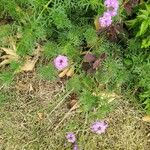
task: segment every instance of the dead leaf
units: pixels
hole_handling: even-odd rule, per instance
[[[68,72],[69,68],[67,68],[63,70],[58,76],[61,78],[63,78],[66,74]]]
[[[116,99],[120,98],[120,96],[115,93],[101,92],[100,93],[96,94],[98,93],[93,93],[94,96],[99,96],[103,99],[107,99],[108,101],[108,103],[110,103]]]
[[[38,59],[37,58],[33,58],[32,60],[32,58],[28,56],[26,59],[25,64],[21,67],[20,71],[32,71],[33,70]]]
[[[71,77],[74,73],[74,66],[72,66],[67,73],[66,72],[67,77]]]
[[[90,62],[88,63],[93,62],[96,60],[96,56],[90,53],[86,53],[86,55],[84,57],[84,62]]]
[[[78,99],[77,94],[73,93],[71,93],[69,99],[68,100],[68,104],[67,105],[68,109],[70,109],[76,104],[78,100],[76,99]]]
[[[92,66],[92,64],[87,62],[83,62],[82,65],[82,69],[85,71],[89,70]]]
[[[96,69],[101,66],[102,59],[101,61],[101,59],[97,59],[93,64],[93,69]]]
[[[70,100],[70,102],[68,104],[68,108],[71,109],[77,102],[77,100],[75,99],[74,99]]]
[[[5,65],[8,64],[9,64],[13,61],[19,61],[20,58],[18,54],[17,53],[17,49],[14,41],[11,37],[8,42],[10,42],[11,48],[8,48],[0,47],[0,49],[6,53],[6,54],[1,57],[0,58],[3,61],[0,63],[0,67]],[[37,47],[34,52],[32,58],[31,56],[27,56],[26,59],[26,60],[23,66],[19,68],[21,69],[18,71],[16,71],[16,73],[24,71],[32,71],[34,68],[36,63],[41,55],[42,49],[40,45],[37,45]]]
[[[32,84],[30,82],[29,87],[29,91],[31,91],[29,92],[34,91]]]
[[[107,56],[106,53],[102,53],[98,59],[93,63],[93,69],[97,69],[97,68],[101,67],[103,60],[105,60]]]
[[[0,67],[11,63],[13,61],[18,61],[19,59],[19,57],[17,53],[16,54],[16,50],[17,52],[15,44],[13,40],[11,40],[11,44],[10,42],[12,48],[8,48],[0,47],[0,49],[6,53],[6,54],[0,57],[0,59],[3,61],[0,63]]]
[[[42,48],[40,48],[42,47],[38,45],[37,49],[35,49],[35,51],[33,55],[33,57],[27,56],[26,59],[25,64],[21,67],[19,72],[24,71],[31,71],[35,68],[35,64],[36,64],[38,60],[41,55]]]
[[[145,122],[150,122],[150,115],[146,116],[145,116],[141,119]]]
[[[39,120],[42,120],[44,118],[44,114],[42,113],[37,113]]]

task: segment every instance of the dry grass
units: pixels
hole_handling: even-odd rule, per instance
[[[119,100],[115,103],[116,108],[109,114],[107,116],[109,127],[106,134],[100,135],[96,135],[90,132],[89,128],[91,123],[97,118],[98,118],[99,114],[97,114],[95,118],[92,114],[86,114],[82,113],[80,109],[75,110],[69,113],[66,119],[62,122],[57,130],[55,130],[57,126],[62,120],[68,111],[67,104],[68,98],[71,91],[65,91],[63,84],[57,83],[53,83],[39,79],[37,79],[36,75],[27,73],[29,74],[22,74],[16,78],[17,84],[13,88],[9,88],[3,87],[3,91],[8,94],[13,93],[9,96],[9,100],[5,104],[1,105],[0,112],[0,149],[3,150],[67,150],[71,149],[71,145],[67,144],[66,146],[65,134],[69,131],[73,131],[77,134],[78,142],[80,149],[85,150],[149,150],[150,146],[148,142],[148,125],[141,121],[141,112],[127,101]]]

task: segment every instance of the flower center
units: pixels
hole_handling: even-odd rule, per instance
[[[99,125],[98,130],[101,130],[101,127]]]
[[[60,64],[64,63],[63,62],[63,60],[60,60]]]

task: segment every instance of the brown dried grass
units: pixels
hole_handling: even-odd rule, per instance
[[[150,125],[145,123],[141,121],[142,114],[140,110],[136,106],[125,100],[119,100],[115,101],[115,109],[111,113],[107,115],[107,119],[109,124],[109,127],[106,134],[100,135],[96,135],[90,132],[89,128],[90,124],[93,120],[92,115],[88,114],[89,115],[85,114],[79,109],[71,111],[65,119],[61,122],[64,117],[68,112],[67,103],[70,91],[65,91],[64,85],[59,83],[53,83],[40,79],[33,73],[27,73],[18,75],[15,86],[9,88],[3,87],[2,91],[9,94],[14,93],[9,96],[9,100],[4,104],[0,106],[0,149],[3,150],[68,150],[72,148],[70,144],[65,145],[65,135],[67,131],[74,131],[77,135],[78,142],[80,149],[85,150],[149,150],[150,144],[148,141],[148,134]],[[58,129],[54,130],[60,122],[61,123]]]

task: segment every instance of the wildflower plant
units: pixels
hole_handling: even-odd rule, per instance
[[[119,4],[118,0],[105,0],[104,5],[105,5],[107,10],[105,11],[107,12],[104,12],[103,16],[99,18],[99,22],[101,27],[109,27],[111,25],[112,21],[112,17],[116,16],[117,14],[118,9],[119,5]]]
[[[49,80],[65,79],[66,89],[67,90],[73,89],[77,96],[81,105],[82,111],[87,112],[100,107],[104,107],[109,105],[103,96],[99,96],[98,93],[106,91],[109,92],[118,92],[118,94],[122,94],[129,86],[129,82],[132,83],[130,89],[133,90],[136,84],[140,89],[141,87],[149,91],[145,85],[147,83],[142,80],[146,74],[136,68],[143,68],[136,62],[140,54],[133,48],[132,53],[129,49],[133,43],[128,46],[128,43],[131,41],[130,36],[125,30],[121,30],[124,26],[123,19],[117,20],[113,20],[118,14],[120,8],[119,4],[124,5],[121,1],[113,0],[88,1],[84,0],[65,0],[61,1],[49,0],[36,1],[24,0],[2,0],[0,6],[0,28],[1,26],[0,35],[1,36],[0,43],[0,61],[3,60],[6,62],[5,52],[2,48],[7,48],[7,50],[11,48],[11,43],[9,39],[12,38],[15,44],[17,59],[1,66],[0,75],[0,82],[4,83],[8,81],[12,82],[13,79],[26,60],[33,65],[31,71],[37,70],[39,77]],[[112,43],[107,37],[111,36],[114,37],[116,33],[117,43]],[[41,49],[39,53],[36,52],[37,44],[41,45]],[[141,29],[142,36],[148,28],[148,27]],[[144,54],[145,63],[149,62],[147,56]],[[97,16],[99,17],[94,27],[94,21]],[[11,67],[13,63],[16,64],[20,64],[12,68]],[[131,58],[132,54],[136,54],[136,58],[134,57]],[[109,108],[106,107],[105,112],[108,112]],[[108,31],[106,36],[104,31]],[[138,79],[136,82],[135,80],[138,75]],[[134,72],[134,76],[130,75]],[[143,13],[147,13],[144,10]]]

